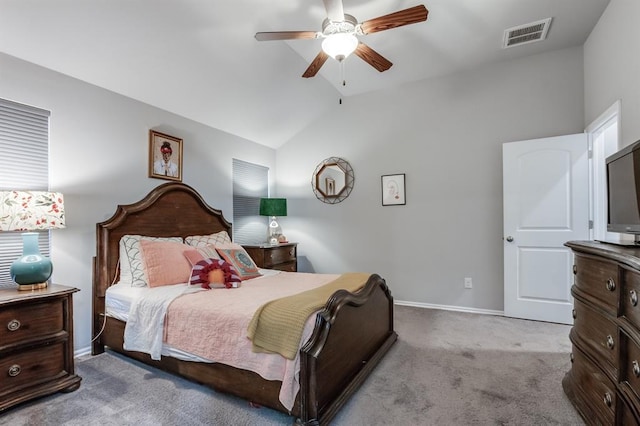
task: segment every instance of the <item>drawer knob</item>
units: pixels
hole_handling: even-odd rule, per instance
[[[576,319],[577,315],[576,310],[574,309],[572,309],[572,315],[573,319]]]
[[[11,366],[10,366],[8,371],[8,375],[11,377],[15,377],[19,375],[21,371],[21,369],[20,365],[16,364],[15,364]]]
[[[7,329],[12,332],[17,330],[20,328],[21,324],[19,320],[16,319],[10,320],[7,325]]]
[[[613,291],[616,289],[616,285],[614,280],[612,279],[614,278],[608,278],[606,282],[606,289],[609,291]]]
[[[603,399],[604,402],[607,407],[611,407],[612,403],[612,397],[610,392],[606,392]]]
[[[632,362],[633,368],[633,373],[636,378],[640,377],[640,365],[637,360],[635,360]]]
[[[637,306],[638,300],[638,296],[636,291],[634,290],[630,290],[630,302],[634,307]]]
[[[606,341],[607,346],[609,349],[613,349],[614,347],[614,340],[612,336],[610,335],[608,335],[607,338],[607,343]]]

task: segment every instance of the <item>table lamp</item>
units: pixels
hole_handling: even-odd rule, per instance
[[[47,282],[53,271],[51,260],[41,255],[39,250],[38,241],[39,234],[35,231],[63,228],[65,227],[65,218],[63,197],[62,193],[39,191],[0,191],[0,231],[29,231],[22,233],[23,247],[23,255],[12,263],[10,270],[11,277],[18,285],[18,290],[33,290],[47,287]]]
[[[278,245],[281,237],[283,236],[281,228],[277,221],[278,216],[287,216],[287,206],[285,198],[262,198],[260,201],[260,205],[259,214],[265,216],[270,216],[270,219],[268,229],[268,243],[272,245]]]

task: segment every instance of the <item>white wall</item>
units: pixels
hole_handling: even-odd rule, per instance
[[[628,145],[640,139],[640,26],[637,21],[640,16],[640,0],[612,0],[584,45],[585,123],[589,124],[593,121],[617,100],[621,100],[621,147]]]
[[[501,146],[506,142],[583,132],[583,58],[581,46],[487,66],[458,74],[414,83],[397,89],[349,98],[277,151],[277,194],[288,198],[288,216],[282,220],[283,231],[291,240],[299,242],[299,252],[308,262],[301,265],[317,272],[343,272],[349,270],[376,272],[386,278],[396,300],[488,310],[503,311],[502,172]],[[325,204],[316,199],[311,190],[312,173],[319,162],[333,155],[349,160],[355,172],[355,186],[349,198],[337,205]],[[407,206],[381,206],[381,174],[407,173]],[[470,291],[463,288],[463,277],[472,277],[474,287]]]
[[[96,223],[106,220],[114,213],[117,204],[128,204],[139,200],[154,187],[168,181],[148,178],[148,129],[154,129],[183,139],[183,182],[197,189],[209,204],[223,211],[227,220],[232,221],[232,157],[275,168],[275,151],[238,137],[194,122],[167,112],[4,54],[0,54],[0,97],[50,110],[50,172],[51,189],[64,192],[67,221],[67,229],[52,231],[52,261],[54,265],[53,282],[82,289],[74,295],[75,350],[88,349],[91,337],[92,258],[95,254]]]

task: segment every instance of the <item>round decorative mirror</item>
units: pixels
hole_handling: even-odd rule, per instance
[[[341,202],[349,196],[354,184],[354,174],[351,165],[344,159],[337,157],[331,157],[322,161],[315,169],[311,183],[314,193],[318,199],[326,203],[333,204]]]

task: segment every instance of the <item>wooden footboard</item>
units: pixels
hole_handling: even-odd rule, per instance
[[[318,315],[313,335],[301,351],[301,389],[298,397],[302,410],[300,420],[302,424],[327,424],[366,378],[398,338],[393,326],[393,299],[385,282],[379,275],[372,275],[363,289],[355,295],[343,290],[335,293],[328,302],[326,308]]]

